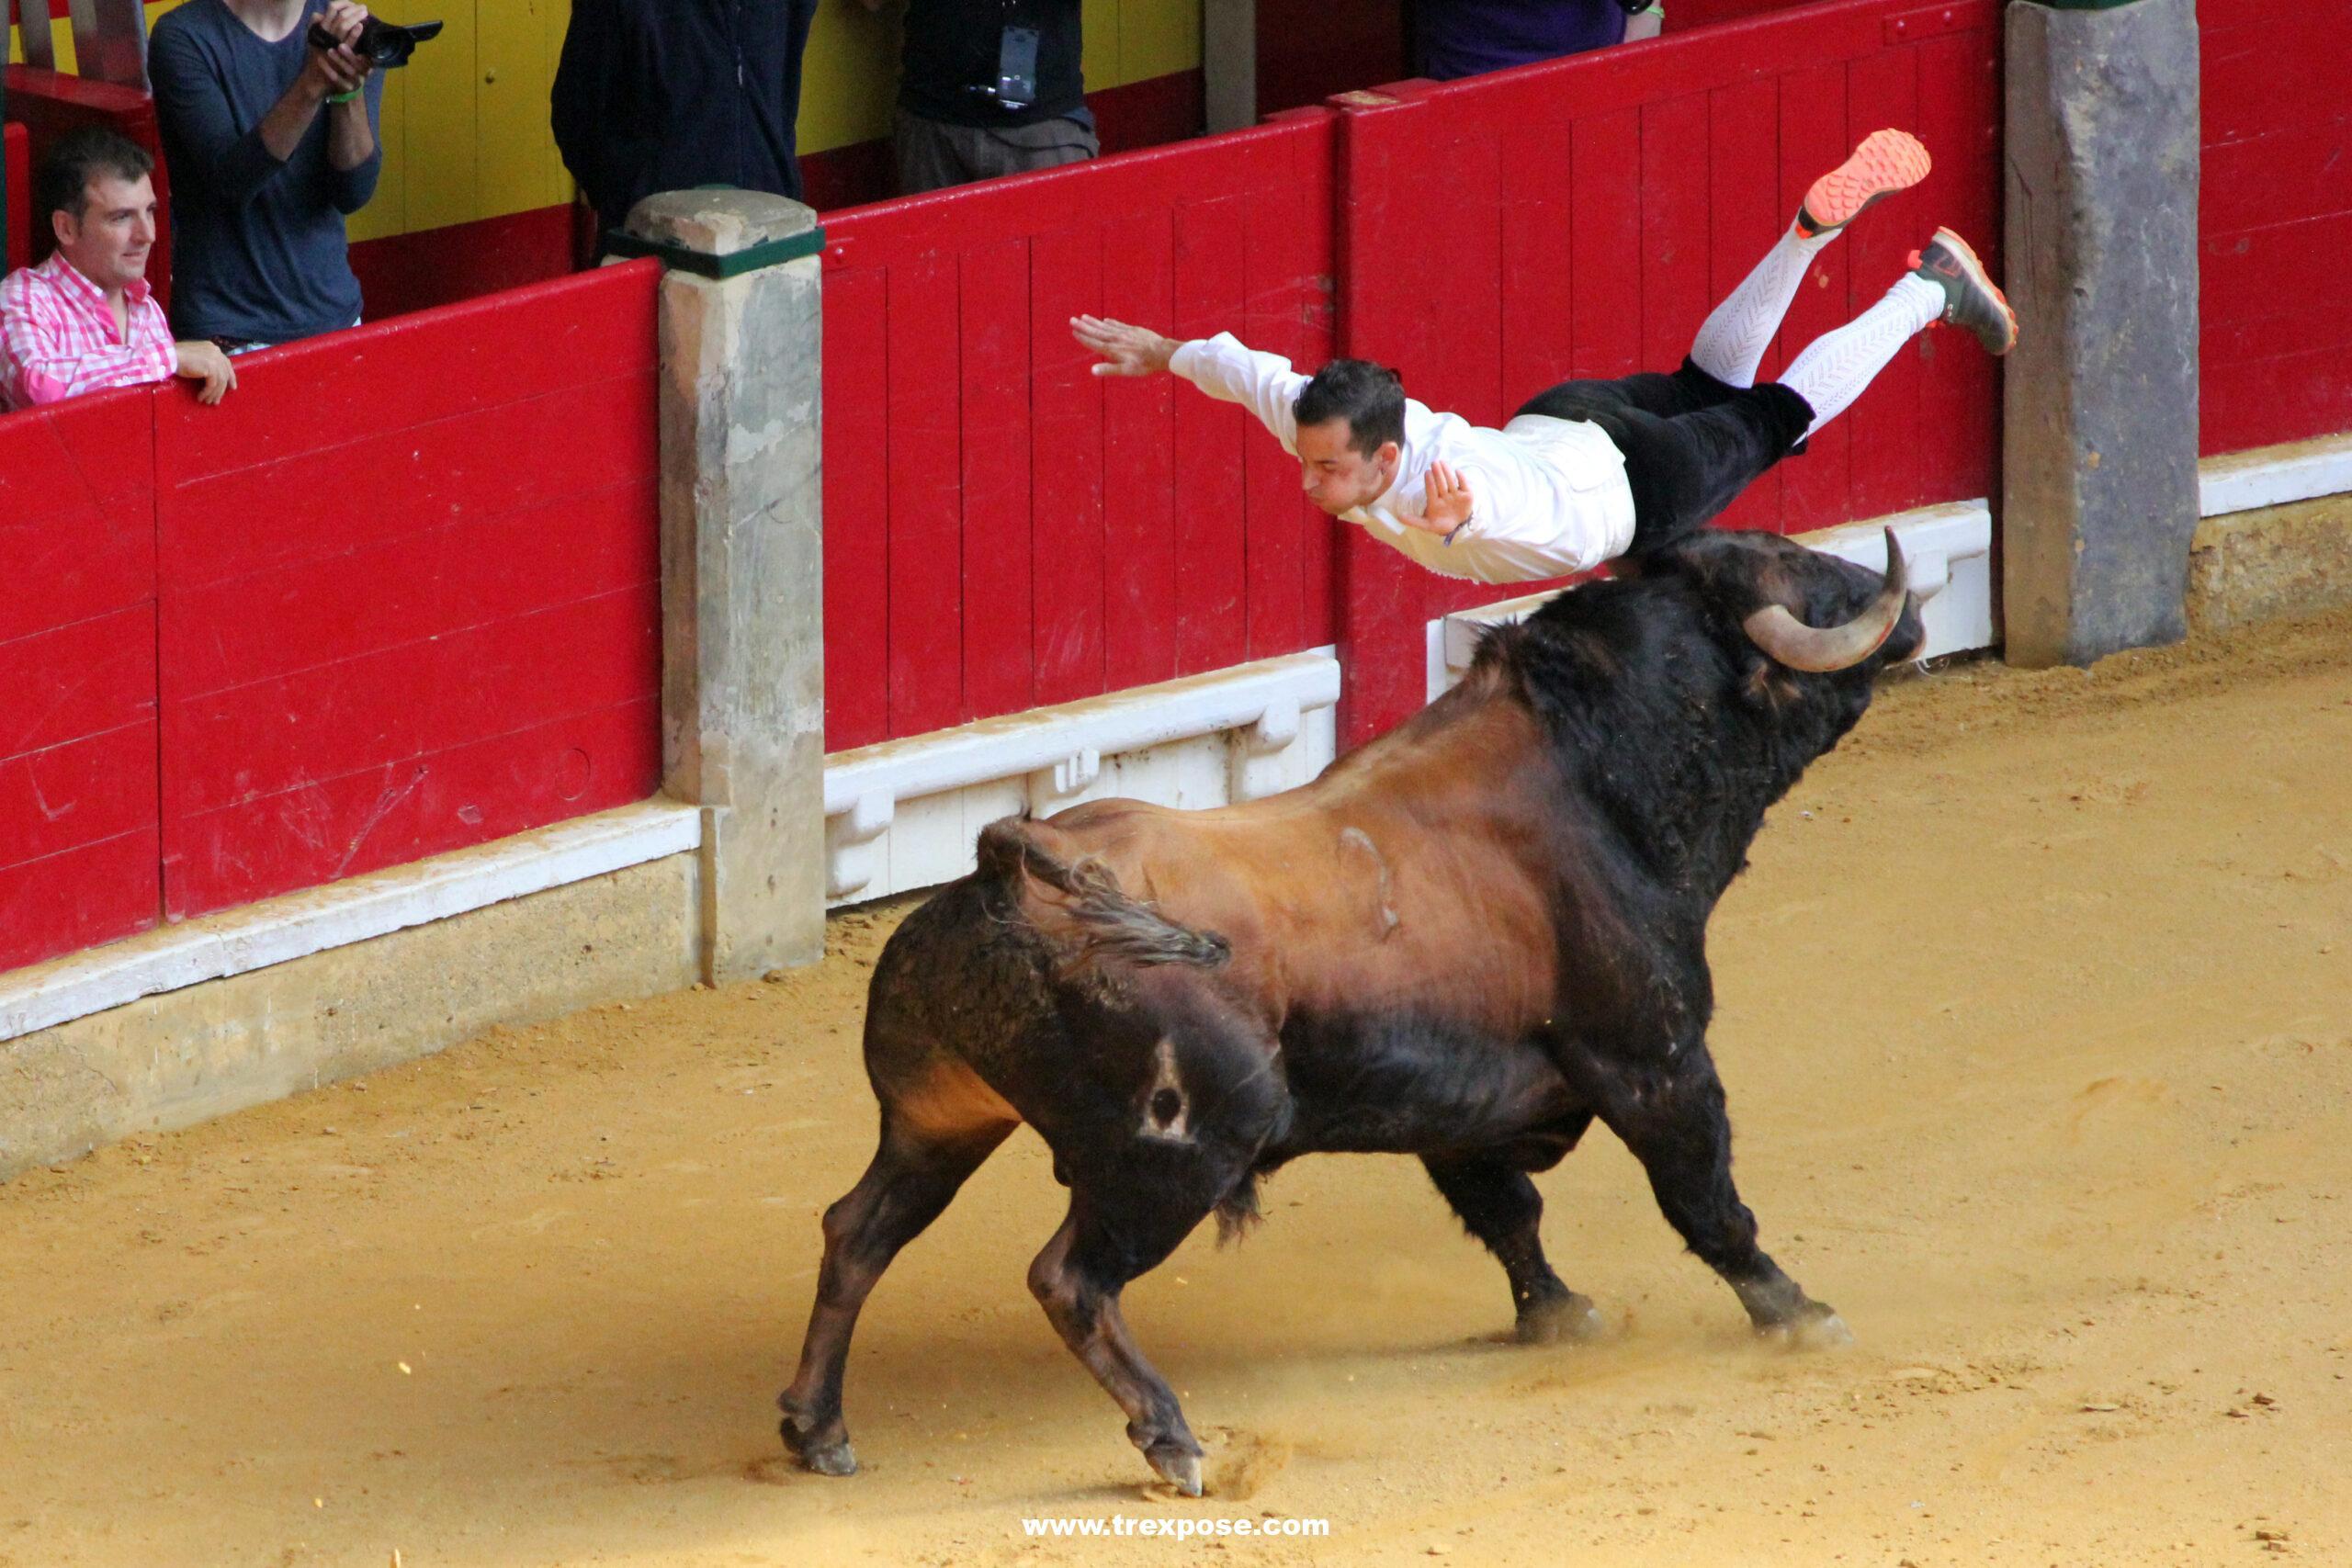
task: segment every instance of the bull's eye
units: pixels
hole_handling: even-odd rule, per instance
[[[1149,1108],[1153,1120],[1161,1126],[1167,1126],[1174,1122],[1182,1110],[1182,1098],[1175,1089],[1162,1088],[1152,1096]]]

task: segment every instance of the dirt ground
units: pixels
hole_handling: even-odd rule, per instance
[[[1270,1184],[1267,1225],[1237,1250],[1200,1236],[1130,1292],[1130,1318],[1212,1447],[1207,1499],[1158,1496],[1111,1404],[1058,1346],[1023,1282],[1062,1204],[1034,1135],[1016,1137],[881,1285],[851,1361],[848,1416],[866,1472],[845,1483],[799,1473],[780,1456],[770,1400],[789,1376],[820,1255],[816,1215],[863,1168],[874,1121],[855,1053],[865,976],[899,909],[839,917],[825,965],[774,982],[603,1009],[183,1134],[140,1140],[0,1189],[0,1565],[441,1565],[1165,1562],[2059,1565],[2352,1561],[2352,616],[2070,672],[1963,667],[1892,684],[1857,735],[1775,811],[1716,922],[1717,1054],[1732,1096],[1743,1189],[1779,1258],[1860,1336],[1851,1351],[1790,1355],[1752,1341],[1732,1295],[1675,1243],[1624,1151],[1600,1131],[1543,1182],[1555,1263],[1616,1325],[1600,1345],[1534,1349],[1504,1343],[1506,1287],[1408,1160],[1310,1159]],[[1028,1540],[1023,1517],[1329,1520],[1320,1540]]]

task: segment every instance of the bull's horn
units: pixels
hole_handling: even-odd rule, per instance
[[[1774,603],[1754,613],[1744,621],[1745,633],[1764,652],[1789,668],[1814,672],[1829,672],[1858,666],[1877,650],[1893,632],[1904,613],[1907,592],[1907,569],[1894,530],[1886,529],[1887,566],[1883,588],[1864,611],[1843,626],[1826,628],[1808,627],[1784,606]]]

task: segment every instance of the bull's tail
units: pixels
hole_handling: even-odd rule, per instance
[[[1230,957],[1230,946],[1224,937],[1178,924],[1125,893],[1111,872],[1091,856],[1067,860],[1047,846],[1036,825],[1024,817],[1010,817],[983,828],[977,845],[979,874],[1017,890],[1026,877],[1060,895],[1052,926],[1067,922],[1080,961],[1107,956],[1140,965],[1181,964],[1216,968]],[[1046,935],[1060,934],[1041,924]]]

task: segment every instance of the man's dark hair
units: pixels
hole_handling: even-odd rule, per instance
[[[1368,361],[1344,358],[1332,360],[1314,375],[1297,399],[1294,410],[1295,423],[1302,428],[1339,417],[1349,422],[1351,448],[1363,457],[1374,456],[1384,442],[1404,442],[1405,398],[1397,372]]]
[[[75,129],[60,137],[46,150],[36,175],[34,195],[37,220],[44,222],[55,212],[63,211],[78,220],[85,208],[87,187],[94,178],[108,175],[130,183],[153,173],[153,158],[135,142],[107,127],[92,125]]]

